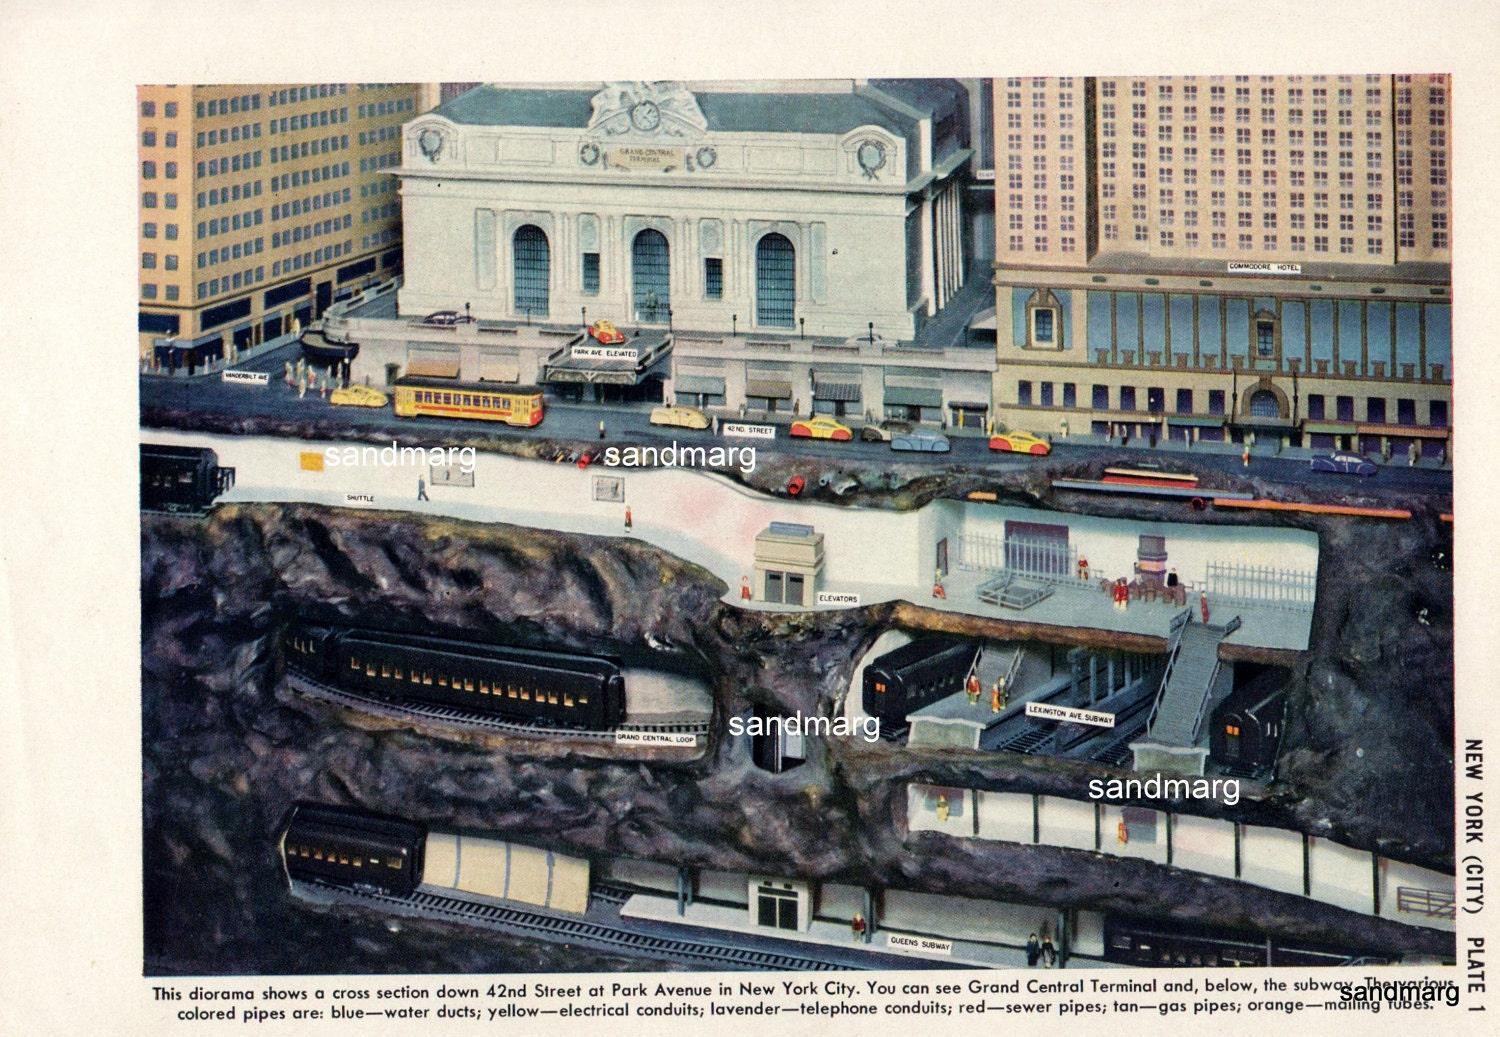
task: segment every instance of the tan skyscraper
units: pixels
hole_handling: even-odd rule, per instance
[[[1440,453],[1448,437],[1451,388],[1450,89],[1444,75],[1237,76],[1008,78],[995,80],[997,171],[996,277],[999,366],[995,388],[996,418],[1005,425],[1042,431],[1239,440],[1252,433],[1300,445],[1404,452],[1414,440],[1429,454]]]
[[[389,171],[400,164],[400,126],[421,111],[416,84],[262,84],[250,86],[155,85],[138,87],[140,305],[138,331],[141,358],[164,365],[185,363],[251,346],[288,330],[294,315],[303,326],[336,298],[399,271],[401,224],[397,182]]]

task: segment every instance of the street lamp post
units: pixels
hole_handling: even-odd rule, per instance
[[[671,336],[673,332],[673,307],[669,304],[667,308],[669,328],[669,336]]]
[[[805,317],[799,317],[798,321],[799,325],[799,338],[805,338]]]
[[[586,306],[581,306],[581,312],[582,326],[586,329],[588,325],[586,314],[587,313]]]
[[[732,337],[737,337],[737,314],[732,314]]]

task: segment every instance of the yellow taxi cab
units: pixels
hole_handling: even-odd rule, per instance
[[[1018,430],[995,434],[989,440],[990,450],[1024,453],[1035,455],[1048,455],[1052,446],[1046,441],[1030,433]]]
[[[658,406],[650,412],[649,422],[654,425],[667,425],[699,430],[708,428],[711,422],[709,416],[695,407],[677,405],[679,406]]]
[[[852,429],[831,418],[821,416],[797,421],[790,426],[790,436],[841,441],[849,441],[853,435]]]
[[[345,388],[335,389],[329,396],[329,403],[336,405],[375,407],[383,407],[388,401],[387,394],[368,386],[356,384]]]

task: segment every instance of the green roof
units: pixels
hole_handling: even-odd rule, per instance
[[[852,93],[726,93],[698,92],[694,94],[711,132],[761,132],[842,134],[864,125],[875,125],[903,138],[914,138],[915,121],[872,100]],[[510,88],[485,85],[475,88],[436,109],[434,113],[463,125],[528,127],[587,128],[592,114],[591,101],[597,89]]]

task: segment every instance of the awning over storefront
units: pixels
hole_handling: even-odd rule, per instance
[[[725,378],[695,375],[678,375],[674,383],[675,392],[684,393],[715,395],[725,395]]]
[[[748,381],[746,385],[746,397],[776,399],[792,399],[792,389],[790,381]]]
[[[457,379],[461,367],[459,355],[455,352],[450,354],[414,354],[410,356],[405,374],[414,377],[445,378]]]
[[[948,405],[951,409],[960,410],[987,410],[990,405],[988,401],[976,401],[950,401]]]
[[[520,379],[520,362],[518,357],[512,356],[480,354],[480,380],[510,383],[517,383]]]
[[[883,402],[885,406],[942,407],[942,394],[939,388],[920,388],[905,386],[885,385]]]
[[[1308,433],[1315,434],[1340,435],[1352,435],[1357,433],[1357,426],[1352,423],[1307,421],[1303,426],[1303,430]]]
[[[858,382],[850,381],[820,380],[814,382],[813,393],[814,399],[830,401],[859,403],[861,399],[861,386]]]
[[[1169,414],[1166,419],[1169,425],[1189,427],[1218,427],[1224,424],[1227,419],[1224,415],[1208,416],[1197,416]]]
[[[623,356],[610,356],[609,348],[578,338],[549,357],[544,366],[543,380],[550,383],[637,386],[655,368],[669,360],[672,352],[671,341],[663,332],[635,336],[628,346],[618,347]],[[664,375],[666,370],[659,370],[658,374]]]
[[[1443,427],[1391,424],[1361,424],[1357,426],[1358,434],[1418,438],[1447,439],[1452,432],[1449,428]]]

